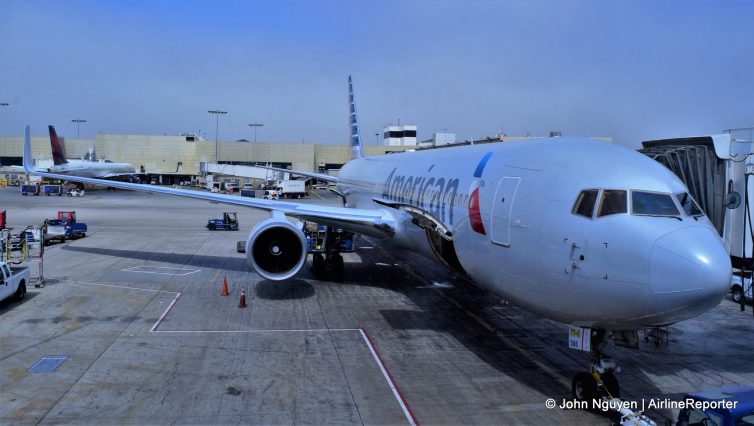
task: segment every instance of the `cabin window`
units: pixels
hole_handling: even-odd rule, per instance
[[[680,193],[675,195],[686,215],[692,217],[703,216],[704,214],[697,204],[694,200],[689,193]]]
[[[579,195],[575,203],[573,208],[572,213],[586,217],[592,218],[598,194],[598,189],[590,189],[588,190],[583,190]]]
[[[603,193],[598,216],[599,217],[616,214],[627,213],[627,191],[623,190],[604,190]]]
[[[632,191],[632,214],[637,215],[664,216],[679,216],[679,212],[672,198],[669,194],[636,191]]]

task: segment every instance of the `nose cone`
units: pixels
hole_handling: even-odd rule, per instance
[[[670,232],[657,240],[650,255],[650,281],[654,299],[659,311],[655,325],[669,324],[696,316],[716,306],[729,290],[731,277],[731,265],[730,258],[720,238],[711,227],[687,227]]]

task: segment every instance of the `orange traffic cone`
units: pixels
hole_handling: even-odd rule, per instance
[[[225,276],[221,293],[221,296],[229,296],[228,286],[227,281],[227,276]]]
[[[240,294],[239,308],[245,308],[247,307],[246,303],[246,299],[245,292],[242,290]]]

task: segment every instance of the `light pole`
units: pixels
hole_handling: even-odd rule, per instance
[[[250,123],[247,125],[254,128],[254,142],[257,142],[257,130],[260,126],[261,127],[265,125],[262,123],[258,123],[254,122],[256,123]]]
[[[375,133],[374,135],[376,136],[376,146],[379,146],[379,133]]]
[[[210,110],[207,112],[216,116],[216,142],[215,163],[219,165],[218,143],[219,121],[219,115],[223,115],[228,113],[226,111],[218,110]]]
[[[80,127],[81,123],[85,123],[88,121],[84,119],[72,119],[71,121],[77,124],[77,140],[81,139],[80,138]]]

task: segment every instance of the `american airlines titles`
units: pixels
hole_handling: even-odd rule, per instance
[[[427,211],[445,223],[447,215],[447,223],[452,226],[454,217],[452,205],[457,196],[459,182],[458,178],[433,177],[396,175],[397,168],[393,168],[383,187],[382,197],[388,200],[419,207]]]

